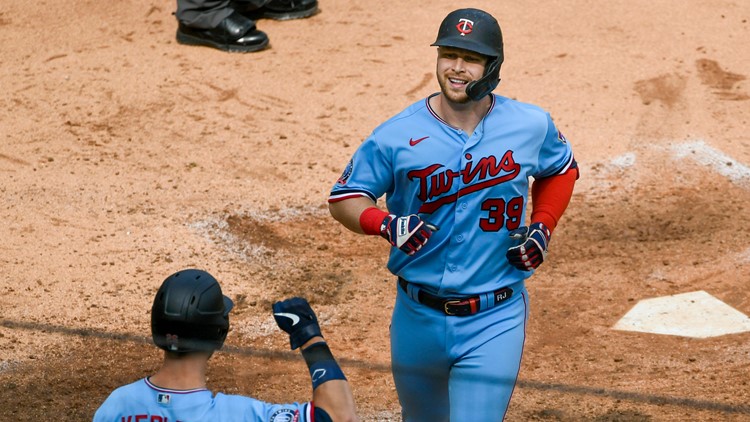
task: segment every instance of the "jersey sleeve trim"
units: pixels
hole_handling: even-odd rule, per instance
[[[303,421],[315,422],[315,418],[314,409],[315,409],[314,402],[311,401],[304,404],[303,409]]]
[[[377,198],[369,192],[362,190],[338,190],[331,193],[328,199],[328,203],[334,203],[353,198],[358,197],[366,197],[370,198],[373,202],[377,202]]]
[[[537,176],[537,178],[543,178],[555,176],[564,174],[571,170],[575,169],[577,174],[578,170],[578,166],[576,161],[573,155],[571,154],[570,158],[566,161],[564,165],[557,170],[543,176]]]

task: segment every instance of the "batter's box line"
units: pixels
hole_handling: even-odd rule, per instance
[[[675,158],[680,159],[690,159],[704,166],[725,177],[735,184],[745,188],[750,188],[750,168],[744,164],[740,162],[720,151],[710,146],[704,140],[695,140],[695,141],[683,143],[671,146],[671,150]]]
[[[671,405],[702,410],[711,410],[735,414],[750,414],[750,405],[736,405],[678,397],[653,395],[602,388],[543,382],[530,380],[519,380],[516,385],[520,388],[602,397],[658,405]],[[143,344],[152,344],[152,339],[148,337],[124,333],[115,333],[97,329],[77,328],[47,324],[1,319],[0,326],[12,329],[19,329],[33,331],[37,333],[42,332],[84,337],[92,337],[106,340],[125,341]],[[225,345],[220,352],[247,356],[251,356],[290,360],[297,360],[302,359],[298,352],[280,351]],[[343,357],[337,359],[343,367],[355,367],[382,372],[391,372],[391,367],[387,364],[369,362],[350,358]]]

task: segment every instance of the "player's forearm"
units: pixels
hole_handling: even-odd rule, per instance
[[[532,222],[540,222],[546,225],[550,230],[554,230],[558,222],[568,205],[570,201],[578,174],[578,169],[573,169],[564,174],[536,180],[532,186],[532,200],[533,206],[531,218]]]
[[[348,422],[353,421],[359,421],[356,414],[353,396],[349,384],[346,380],[332,380],[318,386],[313,392],[313,402],[315,406],[324,409],[331,417],[334,422],[344,421]]]
[[[372,200],[363,196],[343,200],[338,202],[329,203],[329,210],[334,219],[338,221],[348,229],[356,233],[363,234],[365,233],[360,224],[360,217],[363,211],[371,207],[375,207],[376,205]]]
[[[339,379],[332,379],[316,386],[313,391],[313,401],[314,405],[326,411],[335,422],[342,421],[357,421],[353,396],[348,381]],[[303,344],[300,349],[304,350],[317,343],[324,342],[323,338],[319,336],[315,336]]]

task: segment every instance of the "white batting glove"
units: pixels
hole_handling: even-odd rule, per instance
[[[390,213],[383,221],[380,228],[381,236],[388,240],[391,245],[398,248],[409,256],[413,255],[423,247],[428,241],[433,232],[438,230],[437,227],[424,221],[416,214],[400,217]]]

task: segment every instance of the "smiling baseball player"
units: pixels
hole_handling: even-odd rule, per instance
[[[397,296],[391,324],[391,347],[392,369],[404,421],[495,421],[504,419],[520,368],[529,304],[525,281],[545,259],[551,235],[568,204],[579,172],[570,145],[544,109],[494,94],[504,56],[502,36],[498,22],[488,13],[475,9],[462,9],[450,12],[440,25],[435,45],[437,49],[436,75],[441,91],[415,103],[376,128],[359,147],[329,195],[329,208],[333,217],[354,232],[385,237],[392,246],[387,267],[397,278]],[[530,191],[533,201],[529,224],[525,224]],[[377,200],[385,194],[387,212],[376,207]]]

